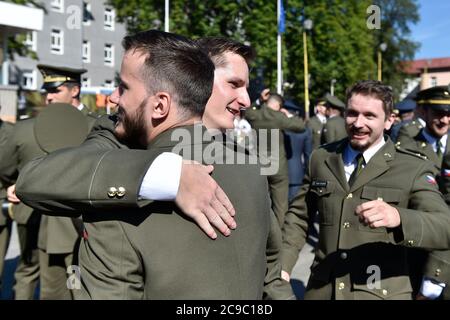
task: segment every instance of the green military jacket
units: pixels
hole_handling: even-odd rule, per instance
[[[450,289],[447,287],[450,286],[450,251],[444,250],[446,251],[435,251],[429,254],[426,252],[417,251],[412,254],[413,263],[417,266],[419,274],[415,276],[420,278],[416,280],[419,284],[422,279],[422,275],[428,277],[432,278],[447,284],[443,297],[446,299],[450,299]],[[438,172],[436,179],[439,185],[439,188],[446,198],[448,197],[448,190],[446,187],[448,171],[443,166],[443,162],[440,161],[433,149],[432,145],[429,144],[423,135],[423,127],[417,133],[417,134],[411,137],[405,134],[402,135],[402,139],[397,142],[398,146],[413,152],[416,152],[425,158],[431,161],[435,166]],[[447,149],[443,159],[444,163],[449,157],[449,147],[450,140],[448,134],[447,141]],[[417,126],[411,125],[407,134],[413,133]]]
[[[312,133],[312,137],[313,149],[316,149],[321,145],[322,133],[324,125],[319,119],[316,115],[307,122],[306,126],[311,129]]]
[[[284,270],[290,271],[294,265],[299,251],[304,245],[307,234],[308,218],[318,211],[320,223],[319,241],[305,298],[312,299],[411,299],[412,289],[409,276],[409,267],[407,261],[407,248],[448,249],[450,244],[450,212],[442,197],[433,178],[436,172],[432,164],[410,152],[396,148],[390,139],[386,136],[386,144],[375,154],[350,188],[346,180],[342,155],[347,144],[347,139],[322,147],[312,153],[306,182],[294,200],[286,217],[282,256],[282,262]],[[399,210],[402,225],[394,229],[382,228],[371,228],[362,224],[355,213],[355,209],[360,203],[380,199]]]
[[[6,122],[5,122],[0,119],[0,150],[2,149],[3,149],[13,130],[14,125],[12,123]],[[3,204],[4,200],[7,198],[6,191],[7,182],[2,182],[0,178],[0,208],[3,208]],[[4,213],[5,212],[0,212],[0,227],[6,225],[8,219]],[[2,154],[1,151],[0,151],[0,155]]]
[[[138,211],[128,211],[128,215],[119,208],[108,213],[104,212],[100,220],[94,215],[82,215],[88,238],[81,243],[79,256],[81,271],[83,275],[82,297],[96,299],[258,299],[262,298],[266,264],[265,250],[268,237],[270,220],[266,178],[259,174],[259,165],[227,165],[215,164],[215,169],[212,175],[225,191],[235,207],[238,227],[229,238],[220,236],[214,241],[199,231],[197,226],[179,214],[179,210],[173,202],[161,202],[155,201]],[[210,164],[212,159],[205,148],[215,149],[215,155],[221,158],[225,151],[222,144],[206,138],[202,141],[182,141],[185,156],[203,153],[203,160]],[[155,138],[149,146],[150,150],[155,153],[171,152],[175,147],[180,148],[179,140],[171,138],[172,133],[183,129],[193,137],[194,125],[166,131]],[[109,149],[99,156],[99,163],[109,160]],[[246,199],[242,199],[242,194],[247,194]],[[254,188],[255,184],[262,188]],[[145,157],[139,160],[145,162]]]
[[[400,129],[397,137],[397,141],[395,142],[402,144],[407,143],[420,132],[423,127],[419,120],[416,119],[403,125]]]
[[[151,205],[154,201],[138,198],[139,191],[143,177],[153,161],[162,152],[158,149],[141,150],[131,149],[118,141],[114,134],[115,116],[103,116],[97,120],[95,127],[86,140],[80,147],[56,151],[46,156],[35,159],[24,168],[24,175],[19,176],[17,183],[17,193],[25,203],[50,214],[54,211],[67,216],[76,216],[81,209],[86,219],[87,213],[91,213],[101,221],[104,212],[122,210],[123,214],[130,210],[135,211]],[[280,279],[281,266],[278,259],[281,236],[277,234],[277,228],[271,227],[267,247],[268,272],[265,279],[264,298],[269,299],[290,299],[294,298],[290,284]],[[110,196],[110,187],[124,190],[120,196]],[[277,225],[273,212],[270,217],[272,226]],[[45,189],[40,188],[38,181],[49,186]],[[78,166],[70,166],[75,160]],[[90,177],[87,179],[79,179],[79,177]],[[202,235],[201,231],[197,227],[197,232]]]
[[[35,118],[21,121],[16,124],[10,139],[7,140],[6,146],[0,153],[1,164],[0,167],[0,174],[14,184],[15,175],[21,172],[24,166],[33,159],[48,153],[45,146],[37,139],[38,131]],[[41,218],[38,241],[38,247],[50,254],[69,253],[73,252],[75,243],[78,238],[79,231],[75,227],[78,223],[70,218],[64,217],[49,217],[45,216]],[[34,212],[37,214],[41,213],[21,202],[13,207],[14,218],[18,224],[26,224]],[[45,130],[45,137],[51,137],[51,140],[56,141],[60,140],[62,144],[70,135],[70,131],[63,134],[52,134],[52,127],[48,126]],[[86,131],[94,124],[94,119],[89,117],[80,118],[87,122]],[[68,119],[60,119],[57,114],[53,120],[62,124],[67,123]],[[49,185],[38,182],[39,188],[44,189]],[[69,110],[78,115],[75,108]]]
[[[263,105],[261,109],[251,108],[248,109],[245,116],[251,125],[253,129],[259,130],[260,129],[268,129],[267,142],[267,150],[263,150],[264,148],[258,148],[258,151],[261,156],[270,160],[273,164],[278,162],[278,174],[288,176],[288,168],[286,154],[284,144],[284,138],[281,130],[289,130],[295,132],[303,132],[305,129],[305,125],[304,120],[296,116],[290,118],[281,112],[273,110]],[[278,135],[278,139],[272,138],[272,133],[271,129],[279,129]],[[258,144],[262,147],[266,144],[261,145],[262,135],[258,133],[257,135],[258,139]],[[278,143],[278,153],[273,145],[274,143]]]
[[[347,137],[347,134],[345,126],[345,120],[343,117],[339,116],[334,116],[336,117],[329,118],[323,128],[322,137],[322,144],[325,144],[335,142],[344,138]]]

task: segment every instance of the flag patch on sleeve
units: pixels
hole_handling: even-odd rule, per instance
[[[426,181],[431,184],[436,185],[437,183],[434,177],[430,175],[427,175],[426,177]]]
[[[450,169],[446,169],[442,170],[445,171],[443,173],[445,177],[450,177]]]

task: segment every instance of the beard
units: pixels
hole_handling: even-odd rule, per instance
[[[116,129],[115,133],[120,142],[126,145],[132,149],[145,149],[147,146],[147,126],[145,121],[144,112],[145,106],[147,102],[148,98],[145,98],[136,110],[132,115],[128,114],[120,105],[117,113],[118,120],[116,124],[116,128],[119,124],[122,124],[123,132],[118,132]]]

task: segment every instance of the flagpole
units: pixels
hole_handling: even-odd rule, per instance
[[[165,0],[165,29],[164,27],[165,32],[169,32],[169,0]]]
[[[281,5],[281,0],[277,0],[277,27],[278,25],[277,32],[277,83],[277,92],[278,94],[282,94],[282,65],[281,58],[282,60],[281,47],[281,34],[279,26],[280,26]]]

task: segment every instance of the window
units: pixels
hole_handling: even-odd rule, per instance
[[[90,87],[91,85],[91,81],[89,77],[83,77],[81,81],[81,86],[85,88]]]
[[[105,8],[104,17],[104,26],[105,30],[114,30],[115,22],[115,13],[114,9],[109,8]]]
[[[23,88],[25,89],[32,90],[36,90],[37,87],[36,82],[36,71],[30,70],[23,70],[22,73],[22,79],[21,83]]]
[[[90,46],[90,42],[86,40],[84,40],[82,46],[82,59],[84,63],[90,63],[91,50]]]
[[[31,31],[26,33],[26,37],[24,43],[29,49],[36,52],[37,50],[37,35],[36,31]]]
[[[90,25],[92,20],[93,20],[93,16],[91,10],[91,4],[86,2],[83,2],[83,24],[86,25]]]
[[[56,54],[60,54],[61,56],[64,52],[63,53],[64,44],[64,40],[63,31],[58,29],[52,29],[51,32],[51,40],[50,45],[51,53]]]
[[[64,12],[64,1],[62,0],[51,0],[50,5],[52,10],[58,12]]]
[[[437,78],[435,77],[431,77],[431,87],[434,87],[438,85],[437,82]]]
[[[104,61],[105,65],[113,66],[114,64],[114,46],[111,44],[105,44],[104,51]]]
[[[105,80],[104,85],[105,88],[114,88],[114,84],[112,80]]]

